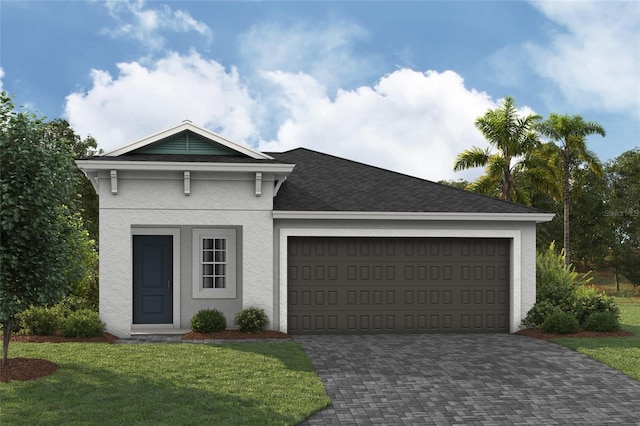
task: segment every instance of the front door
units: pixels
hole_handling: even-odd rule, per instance
[[[173,237],[169,235],[133,235],[133,324],[173,324]]]

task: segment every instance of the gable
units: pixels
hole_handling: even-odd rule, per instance
[[[179,125],[146,137],[130,144],[105,153],[103,157],[118,157],[130,154],[165,155],[191,156],[196,155],[237,156],[258,160],[273,160],[271,156],[225,138],[211,131],[195,125],[186,119]]]
[[[238,155],[238,152],[210,139],[203,138],[191,131],[183,131],[183,132],[142,147],[129,153],[132,154],[153,154],[176,155],[220,155],[225,156]]]

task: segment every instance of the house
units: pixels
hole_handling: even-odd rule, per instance
[[[192,316],[203,308],[216,308],[224,313],[230,325],[236,312],[253,305],[264,309],[270,320],[270,328],[291,333],[516,332],[535,299],[535,261],[536,223],[552,220],[552,214],[303,148],[280,153],[260,153],[186,121],[174,127],[102,155],[76,161],[100,196],[100,315],[110,333],[122,337],[145,332],[170,333],[188,330]]]

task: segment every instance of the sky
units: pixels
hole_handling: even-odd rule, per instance
[[[488,147],[473,122],[488,110],[498,107],[505,96],[513,96],[522,114],[578,114],[605,127],[607,137],[589,136],[588,145],[604,162],[640,145],[640,1],[285,1],[0,1],[0,89],[14,96],[15,103],[50,119],[65,118],[80,136],[93,135],[106,152],[189,120],[234,141],[261,151],[281,151],[303,147],[431,180],[471,180],[482,174],[482,169],[453,172],[456,155],[471,146]]]

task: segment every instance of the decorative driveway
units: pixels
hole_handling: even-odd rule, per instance
[[[426,334],[419,335],[296,336],[294,340],[302,344],[321,378],[332,401],[332,405],[306,420],[304,425],[401,425],[408,424],[431,425],[606,425],[640,425],[640,383],[609,367],[574,351],[549,342],[512,334]]]

